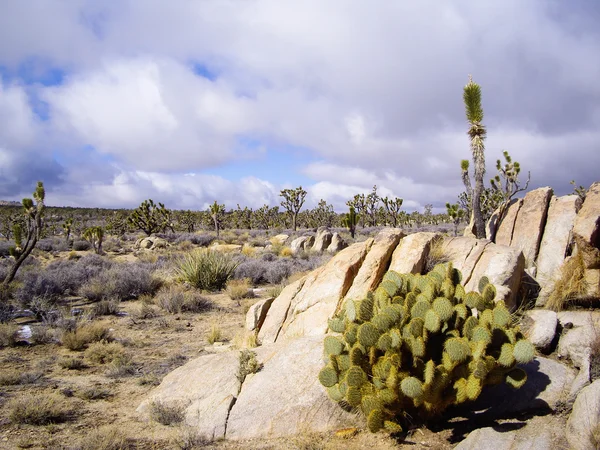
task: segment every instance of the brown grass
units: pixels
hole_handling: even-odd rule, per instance
[[[78,327],[73,331],[67,331],[63,333],[62,340],[62,345],[70,350],[76,351],[80,351],[86,348],[91,343],[110,339],[110,333],[108,327],[101,323],[89,323]]]
[[[579,299],[585,296],[588,287],[585,281],[585,267],[583,257],[581,253],[577,253],[565,261],[561,267],[560,277],[555,283],[554,288],[547,301],[546,308],[555,311],[560,311],[564,309],[568,303],[574,300]]]
[[[18,339],[17,339],[19,328],[16,324],[6,323],[0,323],[0,347],[14,347],[16,344]]]
[[[226,287],[226,292],[232,300],[240,300],[248,297],[252,295],[250,288],[250,281],[247,277],[243,279],[232,279],[227,282]]]
[[[73,408],[61,397],[56,394],[25,394],[11,400],[7,406],[10,421],[17,424],[42,425],[66,422],[71,418],[74,412]]]
[[[167,426],[181,423],[185,417],[185,406],[179,402],[174,402],[168,403],[160,401],[155,401],[150,404],[150,411],[149,413],[151,420]]]
[[[124,358],[125,354],[125,350],[122,344],[114,342],[108,342],[102,341],[93,343],[85,350],[85,357],[90,361],[97,364],[101,364],[110,363],[115,360],[120,358]]]
[[[127,441],[127,438],[119,426],[113,425],[108,425],[93,430],[87,434],[85,438],[81,440],[80,446],[81,450],[125,450],[131,448]]]

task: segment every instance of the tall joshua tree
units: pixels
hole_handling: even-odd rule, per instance
[[[25,225],[15,224],[14,233],[15,247],[10,248],[10,254],[15,260],[7,275],[3,281],[3,287],[6,288],[14,278],[19,268],[35,247],[41,233],[43,224],[42,219],[45,207],[44,203],[45,195],[45,190],[41,180],[37,185],[36,189],[32,195],[36,203],[34,204],[33,200],[29,198],[24,198],[22,202],[25,219]],[[25,237],[25,242],[22,241]]]
[[[291,218],[292,227],[295,232],[297,229],[297,221],[298,215],[304,203],[307,193],[300,185],[297,189],[284,189],[280,191],[280,197],[283,197],[281,204],[286,210]]]
[[[225,213],[225,204],[220,204],[215,200],[213,204],[209,208],[209,212],[213,220],[214,225],[217,237],[217,239],[219,238],[221,226],[223,221],[223,217]]]
[[[484,142],[486,135],[486,130],[482,122],[484,114],[481,103],[481,89],[479,85],[473,82],[472,77],[469,75],[469,82],[464,88],[464,92],[463,97],[466,109],[466,116],[469,123],[469,129],[467,133],[470,138],[470,144],[474,166],[474,174],[475,184],[471,195],[472,207],[476,237],[481,239],[486,237],[485,226],[481,208],[481,195],[484,188],[483,182],[485,173],[485,167]],[[463,169],[463,181],[465,168],[464,162],[460,164]]]

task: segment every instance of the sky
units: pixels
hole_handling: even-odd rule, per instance
[[[118,208],[132,208],[148,197],[173,209],[204,209],[216,199],[227,207],[279,205],[281,189],[302,186],[307,192],[306,209],[324,199],[341,212],[356,193],[369,193],[376,184],[380,195],[404,198],[404,210],[421,210],[429,203],[439,212],[463,190],[459,160],[471,158],[462,94],[470,73],[481,88],[485,115],[487,180],[496,174],[495,163],[505,149],[522,165],[522,180],[531,171],[530,189],[550,185],[558,196],[573,192],[570,179],[587,188],[600,177],[600,4],[594,0],[546,0],[374,2],[347,0],[216,0],[212,1],[158,0],[83,1],[7,0],[0,2],[0,200],[18,200],[33,193],[37,179],[44,181],[47,205]]]

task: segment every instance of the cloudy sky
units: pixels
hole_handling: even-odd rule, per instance
[[[485,116],[488,178],[495,173],[495,162],[505,148],[531,175],[531,187],[552,186],[559,195],[571,192],[570,179],[587,187],[600,177],[600,7],[595,0],[547,0],[375,2],[344,0],[267,0],[213,1],[155,0],[85,1],[5,0],[0,3],[0,199],[17,200],[32,193],[36,180],[44,180],[49,205],[133,207],[149,197],[171,208],[203,209],[215,199],[229,207],[276,205],[280,189],[302,186],[308,191],[307,206],[314,206],[322,197],[341,211],[347,199],[377,184],[380,194],[402,197],[407,210],[420,209],[429,202],[440,208],[462,191],[459,162],[470,156],[461,91],[470,73],[482,87]]]

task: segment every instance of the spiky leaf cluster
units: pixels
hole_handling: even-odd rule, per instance
[[[426,275],[401,274],[391,271],[386,273],[377,289],[361,300],[348,300],[338,315],[328,321],[332,334],[326,337],[324,345],[326,364],[318,376],[333,400],[360,409],[367,419],[368,428],[374,432],[382,428],[397,432],[405,414],[427,417],[440,413],[450,406],[477,399],[484,385],[506,382],[514,388],[520,388],[526,381],[526,373],[515,365],[530,361],[534,355],[534,348],[512,324],[511,315],[503,301],[494,302],[495,288],[484,276],[479,284],[479,292],[466,292],[460,283],[462,275],[450,263],[438,265]]]

